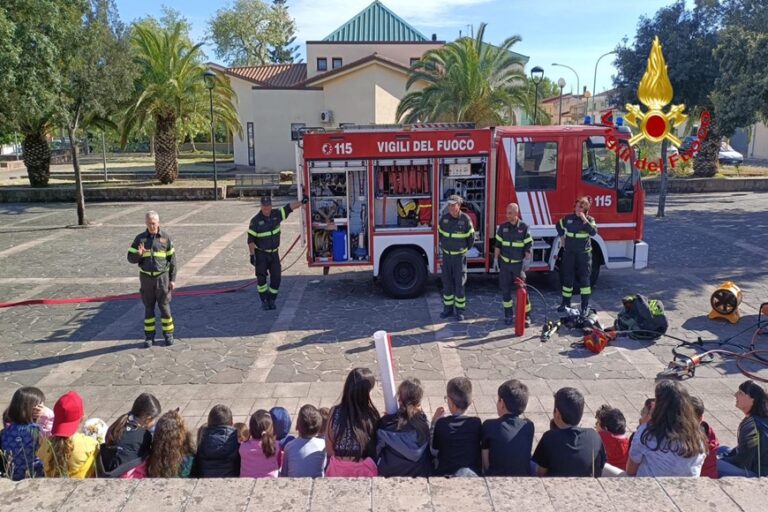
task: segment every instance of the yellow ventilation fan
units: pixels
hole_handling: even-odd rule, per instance
[[[742,301],[743,296],[742,292],[738,286],[732,282],[728,281],[720,285],[715,292],[711,295],[710,302],[712,309],[708,316],[709,319],[723,319],[733,324],[737,323],[740,319],[740,315],[738,308]]]

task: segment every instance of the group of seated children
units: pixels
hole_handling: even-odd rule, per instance
[[[768,474],[768,396],[763,388],[749,379],[740,385],[735,400],[744,417],[738,429],[738,444],[735,448],[720,447],[713,429],[703,420],[704,404],[698,397],[691,397],[681,384],[667,380],[657,383],[654,398],[645,401],[637,430],[628,438],[626,420],[621,411],[606,404],[597,409],[595,428],[581,428],[585,398],[576,388],[564,387],[555,392],[551,424],[534,449],[534,423],[524,416],[530,395],[525,383],[511,379],[498,386],[496,409],[499,417],[483,421],[466,413],[472,404],[472,382],[466,377],[455,377],[446,384],[446,409],[438,406],[430,422],[422,409],[424,390],[418,378],[406,378],[397,389],[398,410],[382,417],[370,398],[376,380],[368,368],[356,368],[348,374],[339,403],[329,410],[307,404],[300,408],[296,423],[297,437],[291,436],[291,417],[283,407],[254,411],[247,424],[234,422],[231,410],[226,405],[213,406],[195,441],[178,409],[162,413],[160,402],[148,392],[137,396],[131,408],[102,433],[90,419],[83,430],[84,407],[81,397],[73,390],[60,397],[52,411],[44,406],[45,395],[35,387],[18,388],[3,416],[4,429],[0,434],[0,472],[14,480],[33,477],[205,478],[216,477],[272,478],[277,477],[315,477],[538,476],[542,477],[659,476],[760,476]]]

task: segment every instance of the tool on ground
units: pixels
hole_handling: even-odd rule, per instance
[[[515,335],[518,337],[523,336],[525,332],[525,326],[526,306],[528,302],[528,293],[526,288],[526,284],[520,277],[516,277],[515,282],[517,287],[516,298],[515,323]]]
[[[743,297],[741,289],[734,283],[730,281],[726,281],[720,285],[710,297],[710,303],[712,310],[707,317],[710,319],[722,319],[734,324],[740,320],[740,314],[738,308],[742,301]]]

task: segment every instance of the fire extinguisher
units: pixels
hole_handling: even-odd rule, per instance
[[[524,281],[519,277],[514,280],[517,287],[516,298],[515,321],[515,336],[519,337],[524,335],[525,331],[525,326],[526,306],[528,302],[528,292]]]

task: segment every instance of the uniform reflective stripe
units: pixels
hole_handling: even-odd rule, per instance
[[[280,233],[281,229],[278,225],[278,227],[271,231],[259,232],[254,232],[250,230],[249,229],[249,233],[258,238],[273,236]]]
[[[262,249],[258,247],[255,248],[258,250],[267,253],[274,253],[279,251],[279,249]]]
[[[156,318],[154,316],[153,318],[149,318],[144,320],[144,323],[147,324],[153,324],[156,322]]]
[[[167,270],[159,271],[145,271],[141,269],[140,268],[140,272],[147,275],[154,277],[161,275],[167,272]]]
[[[522,248],[525,246],[525,242],[524,241],[520,241],[518,242],[512,242],[511,245],[512,247],[517,248]]]
[[[129,247],[128,252],[129,253],[137,254],[138,253],[138,249],[131,247]]]
[[[532,306],[530,302],[527,302],[525,310],[526,313],[530,313]]]
[[[513,260],[504,256],[505,255],[500,255],[500,258],[506,263],[518,263],[522,261],[523,260]]]
[[[266,285],[257,285],[257,290],[259,293],[263,293],[269,290],[269,286],[265,284]]]
[[[563,286],[562,289],[562,296],[566,298],[568,298],[572,297],[573,288],[571,287],[567,287]]]
[[[454,297],[453,295],[447,296],[444,295],[443,297],[443,301],[444,305],[449,306],[453,306],[454,304]]]
[[[458,308],[463,309],[466,305],[466,298],[458,298],[458,296],[455,300],[455,306]]]
[[[530,234],[522,241],[525,243],[532,243],[533,241],[533,239],[531,235]]]
[[[432,208],[432,204],[419,204],[417,207],[417,209],[421,209]]]
[[[283,221],[284,220],[285,220],[287,216],[287,215],[285,211],[285,207],[281,207],[279,210]]]
[[[156,327],[153,323],[152,325],[145,324],[144,329],[145,332],[154,332],[156,331]]]
[[[509,300],[511,301],[503,301],[503,307],[506,308],[512,308],[514,304],[513,301]]]
[[[269,292],[275,295],[279,294],[278,293],[278,289],[276,289],[269,287]]]
[[[581,232],[573,233],[570,232],[566,233],[566,237],[581,239],[589,238],[590,237],[589,233]]]
[[[559,226],[563,229],[564,229],[563,220],[564,219],[560,219],[559,224]]]
[[[144,257],[156,257],[165,258],[173,254],[173,252],[169,253],[165,251],[158,251],[154,252],[148,251],[141,256]]]
[[[572,292],[574,288],[570,287],[563,286],[562,289],[563,291],[567,291]]]
[[[452,251],[444,250],[443,253],[449,255],[462,255],[468,252],[467,248],[462,250],[458,251]]]
[[[250,229],[247,230],[248,234],[249,234],[255,237],[257,237],[259,236],[258,233]]]
[[[169,257],[175,254],[175,248],[171,248],[170,250],[166,251],[166,257]]]
[[[438,227],[438,231],[440,235],[445,237],[448,238],[467,238],[473,234],[474,234],[474,230],[473,229],[467,232],[461,233],[450,233],[445,231],[441,228]]]
[[[173,321],[172,317],[168,318],[161,318],[161,323],[164,324],[172,324],[173,322]]]
[[[163,324],[162,327],[162,331],[165,332],[173,331],[174,329],[174,325],[172,322],[169,324]]]
[[[581,288],[580,289],[580,294],[583,295],[587,295],[591,294],[591,287],[583,287]]]
[[[499,235],[495,235],[495,240],[499,242],[502,246],[506,247],[510,246],[510,242],[503,240]]]

